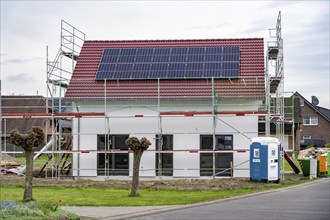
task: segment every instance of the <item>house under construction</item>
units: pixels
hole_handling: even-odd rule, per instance
[[[249,149],[251,138],[259,136],[275,136],[279,138],[284,149],[288,151],[294,151],[293,123],[293,102],[285,104],[283,58],[283,42],[281,34],[281,14],[279,13],[275,28],[269,30],[273,41],[265,43],[263,38],[232,39],[164,40],[115,41],[99,41],[85,40],[85,34],[63,20],[61,24],[61,45],[54,61],[47,61],[47,110],[44,114],[10,113],[1,113],[2,127],[6,118],[47,118],[52,126],[49,132],[49,143],[43,152],[50,155],[48,163],[53,171],[52,176],[58,177],[67,175],[82,178],[101,178],[115,176],[132,176],[133,155],[125,144],[127,137],[146,137],[152,144],[142,157],[140,175],[146,177],[164,176],[197,178],[205,176],[214,177],[224,176],[239,177],[249,177]],[[72,111],[65,111],[68,101],[73,101]],[[72,127],[64,132],[64,124],[68,121],[72,122]]]

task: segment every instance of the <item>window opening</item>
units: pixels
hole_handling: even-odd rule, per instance
[[[161,176],[159,175],[166,176],[173,176],[173,152],[165,152],[168,151],[172,151],[173,149],[173,135],[161,135],[162,139],[161,144],[162,142],[162,147],[163,148],[159,149],[159,141],[156,141],[156,161],[155,159],[156,165],[156,176]],[[156,135],[156,140],[158,140],[159,135]],[[158,150],[162,151],[159,156]],[[159,163],[159,159],[161,160],[160,163]],[[161,167],[158,166],[161,164]]]
[[[106,151],[104,152],[98,152],[97,157],[97,175],[103,176],[110,175],[124,175],[129,176],[129,156],[128,152],[122,153],[117,153],[107,152],[109,150],[128,150],[128,148],[125,143],[125,142],[129,135],[97,135],[97,151]]]
[[[201,143],[200,148],[202,150],[200,154],[200,176],[213,176],[213,153],[209,152],[202,152],[205,151],[213,151],[213,135],[201,135],[200,142]],[[231,164],[233,160],[233,152],[215,152],[214,156],[215,162],[215,173],[218,173],[226,169],[230,168]],[[215,138],[216,141],[215,150],[233,150],[233,135],[216,135]],[[219,176],[231,176],[231,171],[229,170],[218,175]]]

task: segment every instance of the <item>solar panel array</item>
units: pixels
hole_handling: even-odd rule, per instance
[[[206,78],[229,78],[227,77],[235,78],[239,77],[239,66],[240,50],[238,46],[230,46],[228,47],[191,47],[169,48],[108,48],[104,49],[96,76],[96,80],[138,79],[163,79]]]

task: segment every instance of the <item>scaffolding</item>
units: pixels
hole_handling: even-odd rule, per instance
[[[228,99],[224,100],[216,95],[214,78],[208,80],[212,88],[212,92],[206,100],[201,100],[199,106],[194,105],[187,108],[188,98],[185,104],[179,105],[181,101],[162,96],[161,92],[162,80],[157,79],[157,96],[150,99],[150,97],[130,98],[128,103],[112,101],[116,98],[107,96],[107,80],[104,81],[103,111],[100,112],[99,104],[94,110],[92,105],[87,109],[83,109],[76,103],[72,107],[74,112],[67,112],[65,94],[85,39],[85,34],[65,21],[61,20],[61,39],[60,48],[55,57],[54,61],[49,60],[48,46],[46,55],[47,77],[46,113],[29,113],[1,114],[1,119],[6,118],[44,118],[50,121],[50,131],[46,129],[46,134],[51,137],[47,141],[52,140],[51,148],[44,150],[50,155],[42,168],[41,172],[46,169],[47,165],[51,164],[51,178],[71,176],[74,171],[68,172],[69,159],[77,155],[77,166],[76,175],[79,179],[81,170],[80,155],[86,153],[121,153],[130,151],[119,151],[108,148],[109,136],[112,132],[111,127],[111,121],[118,119],[139,118],[155,118],[157,122],[157,131],[149,132],[156,135],[156,142],[160,148],[151,151],[158,152],[158,175],[162,177],[162,161],[161,154],[178,151],[193,153],[200,152],[212,154],[212,178],[223,171],[216,171],[215,158],[217,153],[239,152],[244,153],[249,152],[248,145],[245,149],[224,151],[216,149],[217,126],[219,122],[232,129],[231,134],[237,134],[249,140],[256,134],[262,136],[275,136],[284,142],[284,123],[291,123],[294,127],[293,117],[285,117],[284,88],[283,49],[283,41],[281,33],[281,13],[279,13],[276,28],[270,30],[270,34],[275,40],[267,43],[266,67],[266,80],[263,76],[255,77],[255,83],[264,82],[266,90],[265,98],[255,103],[251,103],[245,99],[238,99],[232,102]],[[196,134],[212,134],[213,146],[211,150],[200,151],[199,145],[189,149],[167,151],[163,149],[163,135],[167,135],[163,129],[163,120],[170,117],[199,117],[212,119],[212,128],[205,132],[196,131]],[[95,135],[95,133],[87,133],[81,132],[81,122],[83,118],[102,119],[104,124],[104,135],[107,139],[104,150],[91,150],[81,149],[81,138],[85,135]],[[224,118],[233,116],[257,117],[258,124],[265,123],[265,131],[244,131],[229,123]],[[118,115],[111,113],[121,109],[129,109],[133,107],[150,110],[152,114],[138,114],[140,113]],[[63,124],[66,120],[71,122],[74,118],[76,123],[76,131],[67,134],[63,134]],[[276,134],[271,134],[271,123],[276,124]],[[77,150],[72,149],[72,139],[76,140]],[[231,173],[240,164],[231,164]],[[188,134],[184,131],[176,131],[175,134]],[[106,177],[108,175],[106,167],[110,164],[104,164]],[[140,135],[137,132],[133,133],[127,132],[131,135]],[[274,74],[269,70],[274,66]],[[294,106],[288,106],[292,111]],[[139,102],[145,100],[144,105]]]
[[[266,86],[267,92],[267,102],[269,114],[266,120],[266,136],[271,136],[272,135],[280,139],[281,143],[284,143],[285,139],[285,125],[287,124],[291,125],[291,133],[293,145],[294,147],[294,121],[293,112],[294,100],[292,103],[292,118],[286,118],[286,110],[285,105],[284,78],[284,69],[283,44],[282,33],[281,16],[281,12],[279,12],[277,19],[276,27],[272,29],[269,29],[269,36],[275,40],[267,42],[266,72],[267,80]],[[275,124],[276,128],[275,134],[271,134],[271,124]],[[282,151],[282,160],[284,160],[284,154]],[[284,167],[282,167],[282,179],[283,175]],[[292,100],[293,100],[293,93],[292,95]]]
[[[53,168],[58,168],[61,161],[57,162],[54,161],[55,156],[54,152],[62,150],[63,143],[62,132],[62,124],[65,119],[65,115],[61,115],[65,106],[62,104],[65,93],[71,79],[72,74],[81,49],[85,40],[85,33],[61,19],[61,28],[60,47],[53,61],[49,60],[49,50],[47,45],[46,52],[47,81],[46,95],[47,99],[46,103],[47,107],[47,113],[51,112],[51,130],[53,143],[51,159],[52,161],[52,177],[54,173],[58,176],[62,173]],[[68,156],[65,155],[56,155],[61,158]],[[51,100],[51,107],[48,106],[48,100]],[[57,105],[54,103],[57,97]],[[55,117],[59,115],[62,117]]]

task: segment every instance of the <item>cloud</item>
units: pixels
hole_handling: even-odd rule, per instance
[[[228,22],[220,22],[222,23],[211,25],[201,25],[191,26],[185,29],[190,30],[194,30],[207,31],[216,29],[220,29],[225,27],[231,24]]]
[[[14,74],[6,76],[6,80],[10,81],[11,82],[19,82],[17,83],[23,82],[25,83],[26,82],[34,80],[34,77],[26,73],[17,73],[19,74]]]
[[[320,93],[322,105],[329,106],[329,30],[329,1],[187,1],[71,1],[67,2],[59,1],[1,1],[1,71],[8,78],[4,77],[3,88],[5,93],[27,93],[33,88],[45,92],[45,47],[49,45],[49,59],[55,57],[59,44],[59,26],[61,19],[63,19],[86,33],[86,39],[95,40],[182,39],[237,38],[254,37],[263,37],[265,42],[272,40],[269,36],[268,29],[275,27],[278,11],[282,11],[282,34],[284,42],[285,86],[289,91],[297,91],[308,98],[317,86]],[[316,83],[310,84],[316,79],[321,79]],[[16,88],[15,83],[21,83]]]
[[[2,61],[1,62],[2,65],[11,64],[25,64],[32,61],[32,62],[38,60],[43,59],[41,58],[15,58],[11,59],[6,59]]]

